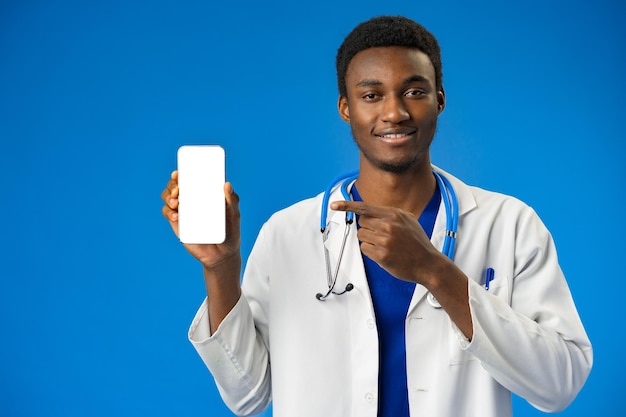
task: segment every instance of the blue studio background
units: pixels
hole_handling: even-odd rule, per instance
[[[444,80],[448,101],[433,148],[433,161],[469,183],[516,196],[533,206],[553,233],[566,276],[595,349],[595,365],[587,384],[564,416],[626,416],[622,377],[626,369],[620,353],[626,340],[623,321],[624,267],[624,133],[626,109],[624,3],[618,0],[491,2],[412,1],[220,2],[2,0],[0,6],[0,156],[3,189],[0,202],[0,416],[229,416],[207,371],[186,338],[187,328],[205,293],[200,268],[184,251],[161,216],[160,194],[176,164],[176,150],[181,144],[220,143],[227,151],[227,176],[241,197],[244,257],[248,254],[262,222],[276,210],[319,192],[335,174],[356,168],[358,156],[347,126],[336,115],[335,51],[347,33],[359,22],[380,14],[405,14],[423,23],[440,39],[444,62]],[[544,415],[517,398],[514,413],[519,417]]]

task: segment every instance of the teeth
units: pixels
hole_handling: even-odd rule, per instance
[[[382,138],[389,138],[393,139],[400,138],[406,136],[406,134],[388,134],[384,135],[381,135]]]

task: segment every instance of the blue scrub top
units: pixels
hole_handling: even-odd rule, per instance
[[[379,336],[379,392],[378,417],[409,417],[409,409],[406,364],[405,321],[409,306],[416,284],[398,279],[390,274],[379,265],[366,256],[362,255],[372,298]],[[421,226],[430,239],[441,200],[441,194],[438,186],[418,220]],[[355,185],[350,190],[354,201],[363,201]],[[357,216],[357,228],[358,224],[359,216]]]

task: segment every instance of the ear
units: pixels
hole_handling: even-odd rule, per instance
[[[443,87],[443,85],[437,93],[438,109],[438,114],[442,113],[445,107],[446,102],[445,91]]]
[[[350,122],[349,107],[347,98],[343,96],[340,96],[338,100],[338,104],[337,104],[340,117],[347,123],[350,124]]]

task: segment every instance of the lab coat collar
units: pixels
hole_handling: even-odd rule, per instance
[[[432,166],[433,170],[437,171],[443,175],[449,180],[452,185],[457,196],[459,208],[459,218],[463,215],[472,210],[477,206],[477,204],[473,194],[468,186],[456,177],[434,165]],[[445,212],[444,215],[444,226],[445,224]]]

